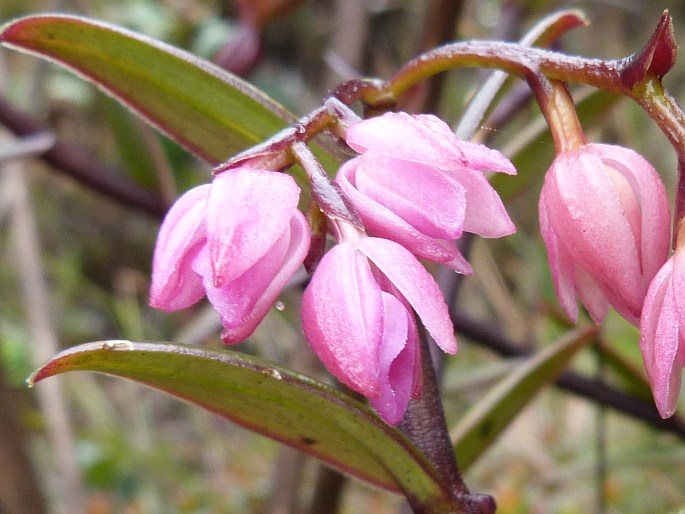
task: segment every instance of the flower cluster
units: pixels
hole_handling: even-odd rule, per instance
[[[364,224],[365,232],[342,220],[330,220],[338,243],[323,256],[305,292],[302,307],[303,330],[312,347],[333,375],[346,385],[366,396],[384,420],[395,425],[402,419],[410,398],[420,395],[421,379],[419,334],[415,314],[442,350],[455,354],[457,344],[447,307],[438,285],[416,257],[444,264],[466,274],[472,269],[454,244],[464,230],[488,237],[501,237],[515,230],[497,194],[488,183],[484,171],[516,173],[511,163],[496,151],[459,140],[443,122],[434,117],[388,114],[351,125],[345,135],[348,145],[362,154],[346,163],[338,173],[337,184]],[[221,316],[224,342],[242,341],[252,333],[308,253],[310,238],[308,223],[298,209],[299,189],[287,174],[241,167],[219,173],[212,183],[187,192],[172,206],[161,228],[154,256],[150,304],[169,311],[188,307],[205,296]]]
[[[674,414],[679,394],[682,372],[685,362],[685,303],[677,292],[685,286],[685,234],[677,238],[677,248],[674,255],[668,259],[670,239],[670,213],[665,189],[656,171],[646,160],[632,150],[610,145],[586,144],[578,148],[559,153],[546,176],[539,203],[541,233],[546,246],[555,286],[560,303],[571,320],[578,321],[577,295],[596,323],[602,323],[610,304],[627,320],[640,328],[640,344],[645,366],[659,413],[665,418]]]
[[[241,169],[218,175],[211,184],[199,186],[187,192],[172,206],[161,227],[154,254],[150,300],[151,306],[166,310],[177,310],[191,306],[205,296],[219,314],[224,330],[221,338],[228,343],[242,341],[252,333],[267,313],[285,285],[302,263],[309,249],[310,233],[306,220],[297,207],[300,191],[291,176],[270,171]]]
[[[454,241],[465,231],[488,237],[500,237],[514,233],[515,229],[498,195],[488,182],[484,171],[517,173],[512,164],[498,152],[483,146],[459,140],[446,123],[436,117],[425,115],[411,116],[405,113],[387,113],[354,125],[347,130],[346,141],[355,150],[363,154],[343,164],[338,174],[337,182],[363,220],[366,230],[371,234],[398,242],[420,258],[444,264],[462,273],[471,273],[471,267],[458,250]]]
[[[440,263],[462,273],[471,273],[471,267],[455,243],[464,231],[487,237],[502,237],[516,230],[500,199],[487,180],[486,172],[516,173],[511,163],[496,151],[458,139],[445,123],[433,116],[389,113],[349,125],[344,140],[359,154],[342,165],[335,180],[347,203],[359,217],[364,226],[332,216],[328,222],[338,243],[323,255],[304,294],[301,313],[304,334],[321,360],[341,382],[365,396],[388,424],[399,424],[411,399],[421,392],[419,321],[443,351],[455,354],[457,345],[447,307],[437,284],[418,259]],[[610,305],[641,330],[641,348],[659,412],[665,417],[673,415],[677,402],[685,359],[685,303],[677,293],[685,286],[685,233],[677,238],[675,254],[669,259],[670,215],[666,191],[655,169],[635,151],[615,146],[588,143],[578,134],[577,144],[563,145],[546,176],[539,200],[540,226],[560,304],[572,321],[578,321],[578,298],[595,322],[602,323]],[[167,310],[185,309],[205,296],[220,315],[227,344],[244,340],[255,330],[281,291],[307,256],[311,240],[309,225],[298,207],[300,191],[290,175],[242,166],[218,174],[211,183],[185,193],[170,210],[162,226],[154,256],[150,305]]]
[[[604,318],[610,304],[631,323],[638,325],[647,288],[668,254],[670,233],[669,226],[669,207],[664,186],[654,168],[636,152],[622,147],[599,144],[586,144],[580,148],[559,153],[546,176],[539,203],[541,233],[547,248],[554,281],[560,302],[570,319],[575,322],[578,317],[577,294],[595,322],[600,323]]]

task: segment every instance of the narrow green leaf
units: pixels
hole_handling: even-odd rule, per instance
[[[541,389],[563,371],[577,351],[593,340],[597,329],[593,327],[574,330],[558,341],[542,350],[522,364],[511,374],[494,387],[488,394],[472,407],[451,434],[460,468],[467,469],[490,446],[516,416],[535,396]]]
[[[29,379],[29,385],[44,379],[67,371],[82,370],[98,371],[138,381],[203,407],[249,429],[297,448],[340,470],[371,484],[416,498],[419,504],[433,504],[443,501],[446,496],[436,471],[421,452],[395,428],[388,426],[366,405],[322,383],[269,362],[237,352],[208,350],[201,347],[162,343],[119,341],[104,341],[77,346],[63,351],[35,372]]]
[[[42,57],[62,65],[94,83],[190,151],[213,164],[222,162],[232,155],[272,136],[294,121],[294,116],[276,102],[255,87],[226,71],[185,51],[124,29],[81,17],[56,14],[27,16],[5,25],[0,32],[0,43]],[[332,157],[318,147],[314,150],[329,168]]]

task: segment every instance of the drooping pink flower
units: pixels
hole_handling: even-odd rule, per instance
[[[681,247],[666,262],[655,276],[646,295],[640,322],[640,347],[656,405],[661,416],[666,419],[674,414],[679,396],[683,369],[685,365],[685,298],[683,294],[685,283],[685,250]]]
[[[668,256],[670,232],[669,207],[664,186],[654,168],[636,152],[622,147],[600,144],[587,144],[577,149],[561,152],[556,158],[546,176],[539,202],[541,233],[546,247],[559,302],[571,320],[578,321],[577,296],[587,309],[595,322],[601,323],[611,305],[630,322],[637,325],[649,284]]]
[[[315,352],[333,375],[346,385],[366,396],[386,422],[395,425],[401,420],[411,396],[417,396],[420,391],[420,349],[417,329],[412,312],[416,312],[427,330],[443,350],[455,354],[457,346],[453,328],[441,291],[433,278],[408,250],[395,242],[383,239],[361,236],[341,241],[323,256],[304,294],[302,306],[303,331]]]
[[[381,116],[364,120],[349,127],[346,133],[347,144],[362,155],[344,163],[337,176],[337,182],[360,216],[369,234],[396,241],[421,258],[444,264],[462,273],[471,273],[471,267],[454,244],[464,231],[487,237],[499,237],[513,233],[515,229],[498,195],[488,182],[483,172],[492,171],[516,174],[513,165],[498,152],[483,146],[460,140],[443,121],[433,115],[411,115],[404,113],[387,113]]]
[[[188,307],[206,296],[220,316],[223,327],[222,339],[229,343],[242,341],[251,334],[264,317],[284,286],[301,264],[309,249],[310,235],[308,225],[303,215],[297,208],[300,190],[289,175],[268,171],[240,168],[216,175],[212,183],[197,187],[187,192],[172,206],[161,227],[154,254],[150,298],[151,306],[166,310],[176,310]]]

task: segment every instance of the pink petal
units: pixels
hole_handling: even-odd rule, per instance
[[[516,229],[507,212],[499,196],[481,172],[472,170],[468,168],[462,168],[448,171],[449,175],[464,186],[466,193],[466,211],[464,221],[464,231],[475,233],[484,237],[501,237],[514,233]]]
[[[614,299],[609,298],[616,309],[623,314],[637,318],[641,310],[645,289],[641,281],[634,278],[641,276],[641,269],[634,237],[611,181],[604,170],[604,165],[596,156],[580,151],[562,153],[555,160],[545,179],[545,186],[547,193],[546,207],[550,222],[555,228],[557,237],[563,241],[574,262],[592,275],[607,295],[614,295]]]
[[[437,166],[443,169],[455,166],[464,166],[468,162],[459,146],[460,141],[445,122],[432,115],[410,115],[402,112],[394,113],[389,112],[377,117],[364,120],[347,128],[346,139],[349,146],[361,153],[369,151],[403,160]]]
[[[370,259],[406,299],[416,312],[426,328],[441,349],[447,353],[454,354],[458,350],[454,330],[442,292],[432,276],[416,259],[408,250],[393,241],[377,238],[366,237],[359,240],[359,250]]]
[[[672,261],[672,280],[675,291],[685,291],[685,247],[678,247],[669,261]],[[685,296],[681,293],[675,297],[676,305],[675,303],[680,330],[685,333]]]
[[[603,162],[624,175],[629,180],[638,196],[642,223],[640,233],[641,237],[640,254],[645,291],[652,278],[667,259],[670,245],[670,210],[665,188],[658,174],[647,160],[632,150],[617,146],[598,144],[588,144],[585,149],[601,158]]]
[[[429,166],[424,166],[384,156],[373,155],[369,153],[350,161],[345,165],[356,167],[354,178],[357,189],[379,203],[389,208],[421,232],[433,238],[446,239],[456,239],[460,237],[464,221],[464,213],[467,208],[464,187],[441,172]]]
[[[437,240],[420,232],[410,224],[386,207],[358,191],[351,181],[355,178],[354,174],[356,167],[345,164],[337,177],[337,181],[345,195],[353,205],[364,223],[366,230],[372,235],[396,241],[420,257],[435,262],[442,263],[463,274],[472,274],[472,268],[459,251],[454,242]]]
[[[435,166],[443,170],[468,167],[475,170],[501,172],[509,174],[517,174],[513,164],[499,152],[482,145],[460,140],[445,122],[432,115],[410,115],[402,112],[385,114],[381,116],[364,120],[349,127],[346,134],[346,140],[349,146],[360,153],[370,151],[398,159]]]
[[[154,251],[150,296],[150,303],[152,307],[168,310],[176,310],[185,308],[199,301],[205,295],[200,280],[191,269],[192,261],[206,241],[206,205],[211,185],[207,184],[190,190],[180,197],[169,210],[161,226]]]
[[[296,211],[286,231],[264,256],[241,276],[219,288],[213,287],[211,262],[207,251],[203,252],[194,265],[197,273],[203,276],[208,299],[220,316],[223,327],[222,339],[227,343],[236,343],[242,341],[251,335],[264,318],[284,287],[304,260],[309,248],[310,235],[307,223],[301,211]]]
[[[676,294],[673,287],[672,275],[673,271],[673,259],[669,259],[655,277],[646,295],[641,322],[641,337],[640,344],[646,369],[650,380],[656,405],[662,417],[666,418],[671,416],[675,410],[680,389],[682,369],[678,357],[678,348],[681,343],[681,336],[678,323],[675,302]]]
[[[215,287],[220,287],[241,275],[266,254],[274,243],[280,238],[297,207],[300,190],[290,175],[268,171],[239,168],[222,173],[215,177],[209,196],[207,222],[208,241],[213,269],[213,281]]]
[[[407,348],[408,340],[409,319],[410,314],[398,299],[386,292],[382,292],[383,306],[383,331],[381,344],[379,348],[379,385],[380,393],[379,397],[371,400],[371,404],[388,424],[395,425],[401,421],[409,401],[414,373],[414,365],[413,358],[415,354],[414,348]]]
[[[325,254],[316,269],[303,297],[301,312],[304,333],[314,351],[332,374],[351,388],[370,398],[377,398],[380,393],[378,379],[380,367],[379,358],[379,347],[382,341],[383,321],[383,303],[380,289],[373,276],[367,258],[358,252],[354,241],[344,241],[335,246]]]
[[[651,381],[652,372],[655,368],[654,353],[655,339],[658,323],[669,282],[673,273],[673,259],[669,259],[655,277],[652,282],[645,297],[645,301],[640,322],[640,345],[646,370]]]
[[[593,277],[580,267],[575,267],[575,279],[576,289],[581,302],[588,311],[593,321],[597,324],[601,324],[609,310],[609,303],[606,296]],[[633,323],[637,325],[636,320],[629,320]]]
[[[497,150],[489,148],[484,145],[461,140],[459,143],[461,150],[468,160],[467,167],[477,171],[486,172],[502,172],[509,175],[516,175],[517,171],[513,164]]]
[[[549,222],[547,210],[547,198],[546,189],[544,185],[539,198],[539,215],[540,231],[547,250],[552,277],[559,302],[568,317],[573,323],[577,323],[578,317],[578,307],[576,298],[575,279],[575,265],[565,249],[560,245],[557,237]]]

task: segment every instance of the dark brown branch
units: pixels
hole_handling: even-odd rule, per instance
[[[625,393],[606,383],[587,378],[573,371],[567,371],[558,378],[555,383],[558,387],[637,419],[644,421],[656,428],[673,433],[685,439],[685,423],[677,416],[667,419],[662,419],[655,406],[651,403]],[[509,340],[489,324],[481,323],[463,315],[453,315],[453,320],[456,330],[481,345],[505,357],[518,357],[530,355],[528,351],[521,349],[513,342]]]
[[[41,155],[41,158],[54,167],[68,175],[84,185],[100,193],[125,205],[139,209],[153,216],[160,218],[165,214],[169,206],[156,194],[139,186],[133,182],[123,173],[104,165],[82,149],[63,143],[58,140],[50,150]],[[29,115],[13,106],[4,98],[0,96],[0,122],[18,136],[26,136],[49,131]]]

